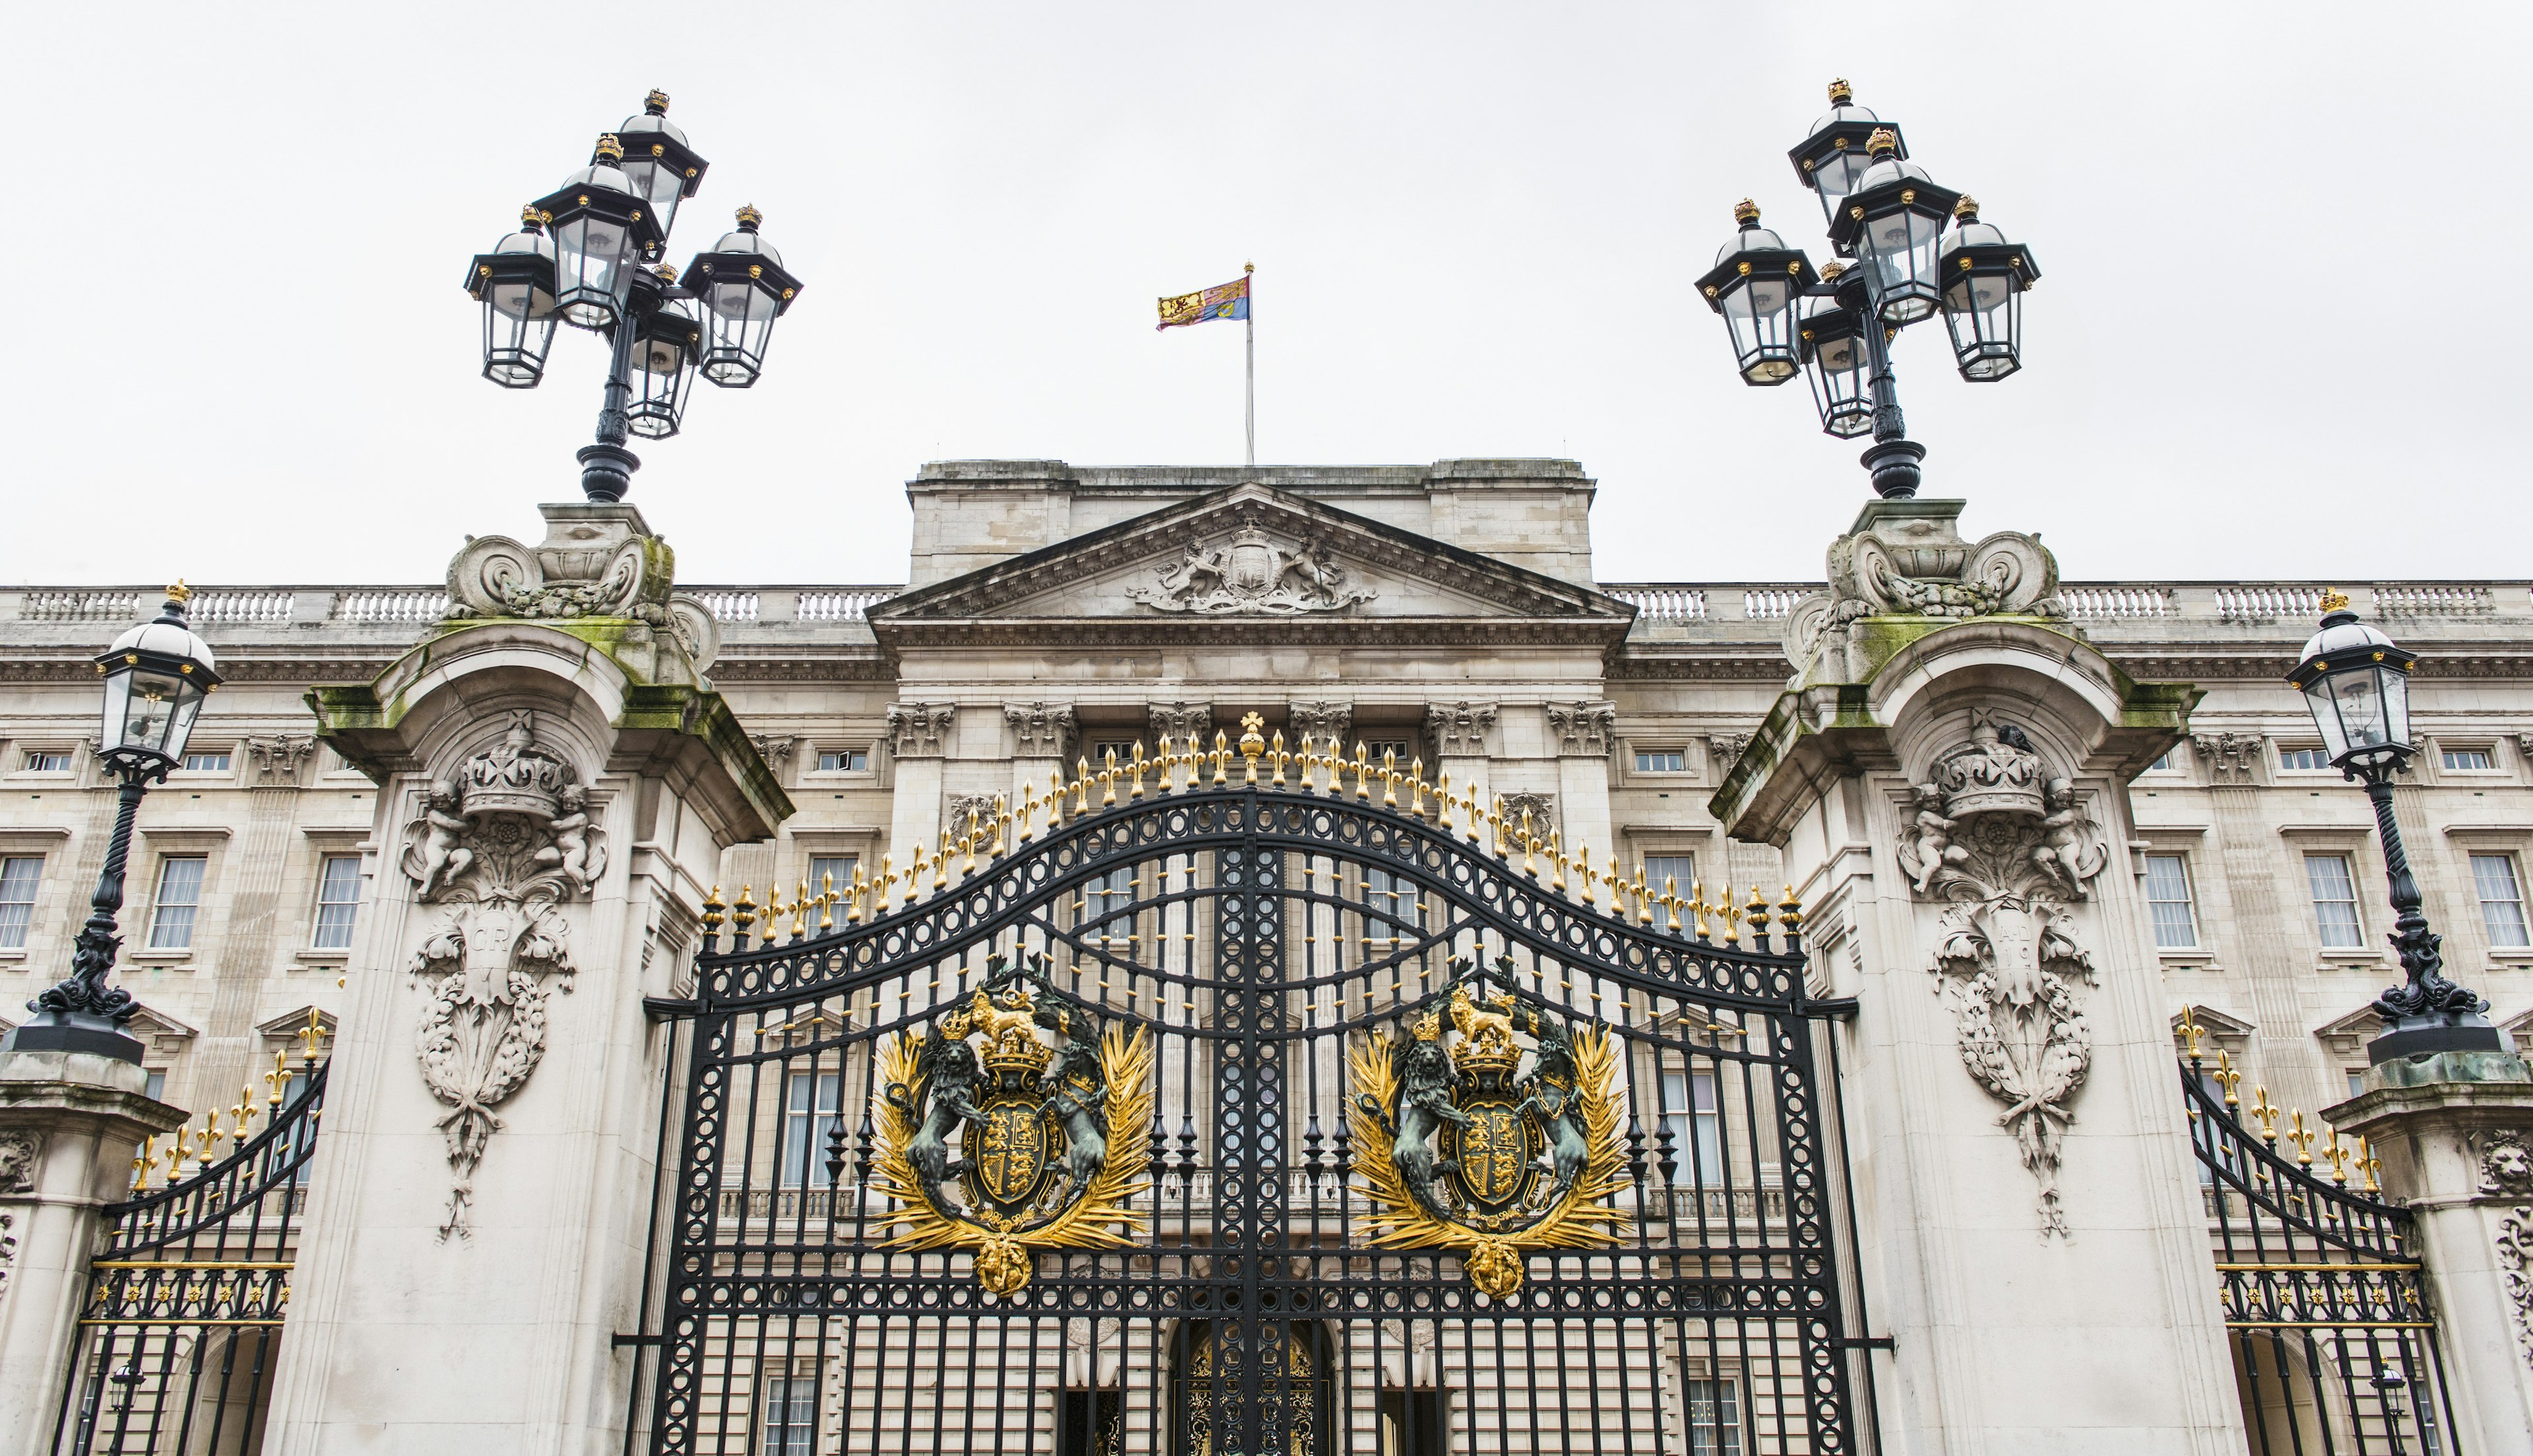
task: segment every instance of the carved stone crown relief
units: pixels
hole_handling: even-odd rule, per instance
[[[1005,717],[1014,729],[1016,757],[1064,758],[1074,732],[1074,709],[1068,705],[1050,706],[1044,703],[1006,704]]]
[[[1486,733],[1496,723],[1499,711],[1494,704],[1476,705],[1464,701],[1445,707],[1429,707],[1427,724],[1442,755],[1483,756],[1486,752]]]
[[[2069,1235],[2057,1189],[2064,1130],[2074,1115],[2068,1104],[2088,1077],[2092,1039],[2076,985],[2098,981],[2090,954],[2077,945],[2070,905],[2090,897],[2090,886],[2108,860],[2108,844],[2081,810],[2071,782],[2051,777],[2021,728],[1973,713],[1969,740],[1936,758],[1930,782],[1915,786],[1914,811],[1899,836],[1898,858],[1916,899],[1945,903],[1930,970],[1955,1019],[1958,1049],[1973,1078],[2007,1108],[1998,1121],[2016,1140],[2022,1163],[2039,1183],[2037,1212],[2043,1238]]]
[[[1346,571],[1323,543],[1312,537],[1290,546],[1268,537],[1253,520],[1246,517],[1229,542],[1216,547],[1194,539],[1185,544],[1181,561],[1156,569],[1154,584],[1129,588],[1127,598],[1162,612],[1207,614],[1289,614],[1340,611],[1376,597],[1374,589],[1346,584]]]
[[[440,1236],[468,1237],[473,1175],[501,1122],[494,1109],[523,1086],[541,1062],[547,1039],[548,985],[571,989],[575,968],[568,948],[567,905],[584,898],[607,864],[606,835],[593,824],[586,791],[570,762],[535,740],[533,715],[514,711],[501,744],[469,759],[448,779],[431,785],[422,813],[407,823],[400,865],[420,903],[448,906],[408,961],[409,972],[428,978],[429,998],[418,1028],[417,1050],[426,1085],[450,1111],[441,1121],[454,1182]]]

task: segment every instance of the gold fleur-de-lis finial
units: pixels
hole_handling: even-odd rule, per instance
[[[2193,1009],[2186,1006],[2174,1025],[2185,1037],[2185,1053],[2195,1064],[2201,1058],[2201,1043],[2205,1034],[2204,1029],[2196,1021]]]
[[[2256,1084],[2255,1104],[2250,1108],[2251,1115],[2261,1124],[2260,1133],[2265,1140],[2273,1146],[2277,1139],[2276,1122],[2282,1111],[2269,1101],[2264,1084]]]

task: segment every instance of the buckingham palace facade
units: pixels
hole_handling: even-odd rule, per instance
[[[1576,462],[1446,459],[1423,467],[1076,467],[1055,460],[946,461],[908,482],[913,549],[896,583],[740,583],[736,560],[676,562],[677,604],[604,628],[521,585],[480,542],[432,584],[222,584],[196,587],[189,606],[224,679],[168,779],[144,801],[130,857],[119,979],[140,1005],[147,1096],[191,1116],[284,1116],[282,1074],[369,1034],[381,1049],[326,1126],[385,1169],[393,1138],[431,1140],[432,1186],[327,1189],[353,1163],[321,1148],[305,1199],[331,1272],[293,1279],[291,1331],[249,1372],[188,1400],[270,1402],[276,1423],[390,1403],[345,1373],[362,1344],[361,1260],[406,1260],[426,1306],[435,1259],[549,1275],[506,1203],[548,1173],[530,1147],[557,1129],[623,1119],[617,1175],[549,1201],[634,1252],[671,1237],[678,1139],[763,1137],[748,1166],[693,1150],[687,1190],[719,1189],[694,1260],[627,1255],[623,1309],[554,1316],[595,1341],[566,1421],[659,1450],[1239,1450],[1204,1422],[1237,1398],[1252,1440],[1420,1456],[1445,1451],[1909,1449],[1938,1427],[1908,1329],[1943,1327],[1949,1258],[1910,1247],[1903,1182],[1957,1143],[2014,1260],[2112,1256],[2126,1215],[2091,1151],[2132,1106],[2140,1127],[2203,1130],[2120,1175],[2206,1196],[2216,1271],[2228,1262],[2226,1158],[2280,1171],[2246,1180],[2247,1208],[2297,1165],[2297,1138],[2366,1092],[2374,1001],[2401,972],[2367,795],[2344,784],[2286,680],[2327,588],[2411,652],[2417,754],[2391,793],[2444,961],[2510,1035],[2533,1024],[2533,581],[2060,581],[1929,619],[1998,655],[1944,737],[1856,748],[1865,687],[1820,686],[1823,582],[1606,582],[1595,573],[1590,510],[1599,485]],[[116,815],[95,746],[96,653],[156,606],[152,587],[0,587],[0,1029],[67,968]],[[1896,852],[1921,892],[1953,871],[1835,818],[1904,823],[1915,778],[1969,845],[1978,785],[2031,803],[1999,891],[1911,950],[1890,984],[2002,1022],[2034,996],[2060,1085],[2019,1092],[1980,1075],[1973,1035],[1831,1044],[1886,1005],[1857,894],[1823,867]],[[2381,1355],[2280,1345],[2290,1319],[2201,1318],[2232,1336],[2239,1413],[2191,1408],[2172,1427],[2285,1448],[2328,1426],[2364,1448],[2446,1450],[2425,1377]],[[1816,1215],[1822,1297],[1845,1300],[1837,1326],[1801,1333],[1797,1308],[1483,1330],[1470,1310],[1582,1319],[1595,1283],[1636,1277],[1498,1239],[1583,1185],[1683,1301],[1690,1221],[1754,1219],[1759,1233],[1702,1234],[1699,1300],[1799,1285]],[[824,1298],[946,1302],[949,1313],[820,1315],[815,1340],[753,1313],[679,1334],[678,1300],[942,1194],[939,1271],[836,1272]],[[807,988],[817,948],[954,899],[1045,845],[1050,892],[973,949]],[[400,728],[407,698],[474,702],[442,643],[591,688],[587,744],[561,709],[508,709],[507,728]],[[537,1017],[549,1072],[454,1090],[433,1027]],[[1413,1052],[1446,1045],[1459,1061],[1443,1165],[1361,1155],[1417,1138]],[[742,1114],[695,1097],[667,1029],[692,1021],[696,1057],[787,1070]],[[2057,643],[2103,722],[2046,771],[2052,724],[2073,720],[2014,666]],[[1036,1213],[1107,1188],[1117,1264],[1024,1240]],[[1065,835],[1174,794],[1188,807],[1094,874]],[[2213,1102],[2277,1118],[2266,1147],[2221,1154],[2170,1073],[2182,1055]],[[1259,1322],[1232,1294],[1162,1316],[1134,1282],[1265,1289],[1329,1314]],[[1325,1252],[1239,1285],[1237,1241],[1199,1229],[1243,1198],[1275,1247]],[[1241,781],[1269,800],[1295,781],[1335,804],[1320,820],[1295,809],[1293,835],[1256,848]],[[62,1419],[99,1430],[113,1402],[114,1355],[63,1376]],[[1354,862],[1401,826],[1440,825],[1427,881]],[[527,803],[517,874],[549,891],[480,888],[499,843],[464,840]],[[411,1245],[349,1243],[318,1221],[432,1204]],[[1667,1008],[1651,980],[1668,933],[1724,978]],[[629,505],[548,507],[602,547],[656,541]],[[1456,1231],[1392,1270],[1421,1208],[1455,1177]],[[1848,1077],[1817,1159],[1857,1169],[1811,1208],[1820,1089]],[[1113,1118],[1142,1107],[1132,1137],[1103,1121],[1106,1163],[1083,1154],[1095,1091]],[[1879,528],[1943,543],[1958,509]],[[481,906],[510,897],[489,981]],[[1283,1135],[1223,1109],[1297,1105]],[[641,982],[599,1017],[607,963]],[[1467,931],[1401,951],[1465,903]],[[2011,981],[2012,937],[2029,930],[2030,991]],[[2138,964],[2105,951],[2134,905]],[[629,1060],[593,1072],[571,1059],[620,1043]],[[802,1299],[771,1275],[733,1299]],[[2425,1329],[2397,1308],[2349,1327]]]

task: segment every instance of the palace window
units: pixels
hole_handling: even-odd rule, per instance
[[[1692,1456],[1742,1456],[1741,1423],[1736,1384],[1730,1379],[1692,1379],[1683,1381]]]
[[[12,856],[0,860],[0,948],[20,949],[26,946],[31,923],[33,905],[43,863],[41,856]]]
[[[2178,854],[2148,854],[2146,884],[2156,947],[2167,949],[2190,949],[2198,946],[2190,881],[2185,856]]]
[[[759,1456],[814,1456],[817,1378],[812,1375],[776,1375],[761,1377],[763,1424]]]
[[[2292,748],[2281,747],[2279,751],[2279,767],[2285,770],[2308,771],[2326,771],[2330,767],[2326,750],[2316,747]]]
[[[841,1073],[793,1072],[786,1079],[786,1098],[778,1158],[782,1187],[798,1188],[825,1181],[824,1163],[830,1136],[840,1121]]]
[[[2331,853],[2308,853],[2304,859],[2322,946],[2330,949],[2355,949],[2364,945],[2357,907],[2354,883],[2347,855]]]
[[[822,772],[859,772],[868,770],[868,752],[864,749],[822,750],[818,756],[817,769]]]
[[[2441,749],[2442,766],[2446,770],[2469,771],[2488,771],[2495,768],[2493,752],[2486,748],[2448,748]]]
[[[859,859],[856,854],[813,856],[808,861],[808,885],[811,896],[824,896],[831,886],[839,895],[850,894],[854,872]]]
[[[1682,773],[1686,771],[1684,749],[1637,749],[1635,755],[1636,771],[1642,773]]]
[[[1645,856],[1646,883],[1650,892],[1658,896],[1666,893],[1666,884],[1670,887],[1669,892],[1685,899],[1696,885],[1694,854],[1665,854]]]
[[[161,859],[147,944],[150,950],[184,950],[192,947],[206,862],[204,856],[174,856]]]
[[[1368,941],[1377,937],[1392,943],[1404,937],[1408,931],[1423,924],[1423,908],[1416,886],[1386,870],[1367,866],[1363,871],[1362,900],[1366,907],[1365,934]],[[1397,949],[1394,944],[1384,946],[1366,945],[1367,953]]]
[[[1374,738],[1362,742],[1366,762],[1375,766],[1384,764],[1385,754],[1394,753],[1397,768],[1406,769],[1419,755],[1412,741],[1401,738]]]
[[[1443,1456],[1445,1449],[1444,1403],[1442,1391],[1430,1388],[1411,1389],[1384,1389],[1380,1394],[1380,1456]]]
[[[2502,853],[2475,853],[2470,856],[2474,882],[2490,943],[2492,947],[2522,948],[2533,944],[2529,939],[2521,887],[2512,855]]]
[[[72,769],[72,754],[66,750],[29,750],[26,755],[24,765],[26,771],[35,773],[66,773]]]
[[[1673,1155],[1678,1165],[1674,1181],[1680,1185],[1714,1185],[1723,1182],[1723,1139],[1715,1077],[1711,1072],[1668,1073],[1663,1074],[1663,1116],[1672,1136]]]
[[[360,862],[358,855],[328,855],[322,858],[317,896],[317,915],[313,945],[318,950],[348,950],[351,946],[361,889]]]
[[[233,765],[230,750],[222,749],[188,752],[184,755],[181,766],[184,772],[228,772]]]
[[[1085,885],[1082,898],[1084,937],[1093,945],[1112,940],[1118,953],[1125,953],[1136,928],[1132,907],[1138,896],[1136,882],[1139,869],[1127,865],[1094,877]]]

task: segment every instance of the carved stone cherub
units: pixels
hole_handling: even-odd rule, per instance
[[[2062,778],[2049,780],[2044,786],[2044,801],[2048,810],[2041,820],[2042,842],[2032,849],[2032,859],[2042,875],[2074,899],[2087,898],[2086,868],[2077,826],[2078,813],[2076,796],[2071,782]]]
[[[474,861],[474,852],[460,842],[469,826],[455,811],[459,801],[455,784],[436,781],[428,791],[423,818],[427,833],[421,848],[421,868],[418,897],[427,901],[439,890],[453,884]]]
[[[1951,833],[1957,824],[1943,814],[1944,794],[1936,785],[1928,784],[1914,786],[1914,887],[1918,895],[1926,895],[1945,870],[1967,859],[1967,850],[1951,844]]]
[[[558,867],[575,886],[586,889],[599,867],[592,862],[586,791],[581,786],[573,785],[564,787],[558,798],[562,812],[549,823],[552,844],[536,851],[535,862]]]

